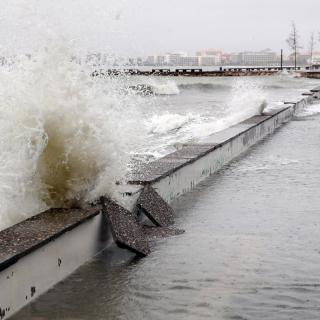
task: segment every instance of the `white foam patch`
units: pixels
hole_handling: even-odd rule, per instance
[[[150,79],[150,81],[148,81],[148,85],[150,85],[154,94],[159,95],[177,95],[181,92],[180,91],[175,81],[168,81],[162,82]]]
[[[303,110],[296,116],[300,117],[306,117],[315,115],[320,114],[320,104],[313,104],[311,105],[305,106]]]
[[[222,130],[242,121],[252,116],[261,114],[267,106],[266,96],[261,86],[254,80],[250,79],[239,78],[234,80],[230,96],[226,103],[226,106],[222,114],[207,119],[201,125],[193,124],[192,133],[192,138],[203,138],[215,132]]]
[[[158,115],[153,115],[151,119],[149,125],[148,123],[150,133],[158,134],[162,134],[172,132],[172,131],[180,129],[188,123],[196,118],[193,114],[189,113],[186,115],[173,114],[169,113],[164,113],[166,114]]]

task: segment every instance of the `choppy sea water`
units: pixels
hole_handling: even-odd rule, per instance
[[[298,101],[301,97],[301,93],[318,85],[319,81],[310,79],[296,78],[287,74],[280,74],[270,77],[235,77],[231,78],[225,77],[180,77],[176,78],[158,77],[149,78],[143,77],[134,77],[130,80],[134,85],[141,84],[150,86],[154,94],[145,99],[145,103],[141,103],[141,107],[148,120],[147,126],[150,139],[147,147],[143,148],[143,152],[150,153],[154,156],[159,156],[173,150],[172,146],[176,143],[192,140],[198,141],[210,134],[228,127],[260,112],[261,107],[267,110],[283,107],[283,101]]]
[[[63,41],[55,41],[47,47],[36,52],[31,59],[25,56],[17,56],[13,65],[1,67],[0,79],[0,230],[51,207],[85,206],[104,195],[122,202],[123,198],[119,193],[118,182],[125,184],[134,160],[151,161],[175,150],[183,142],[198,142],[210,134],[228,127],[264,110],[282,107],[284,101],[301,99],[300,93],[318,85],[318,81],[292,77],[286,73],[270,77],[213,78],[191,78],[129,77],[125,75],[105,78],[92,77],[90,68],[70,60],[71,50]],[[151,95],[131,89],[140,85],[151,87]]]
[[[320,184],[319,164],[320,160],[320,105],[313,105],[283,127],[201,184],[194,191],[179,198],[173,205],[176,212],[176,227],[186,229],[186,234],[157,241],[153,244],[153,252],[149,257],[139,260],[114,260],[110,263],[110,255],[106,252],[81,268],[71,276],[17,314],[13,319],[223,319],[318,319],[320,310],[320,262],[319,235],[320,221],[319,217],[320,199],[318,195]]]

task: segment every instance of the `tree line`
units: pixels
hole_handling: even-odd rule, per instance
[[[294,21],[292,21],[291,26],[291,31],[287,40],[286,41],[289,47],[294,55],[294,64],[295,70],[297,67],[297,56],[299,52],[299,50],[303,48],[300,44],[300,36],[297,29],[296,25]],[[309,47],[308,47],[310,58],[310,64],[312,64],[314,51],[315,45],[316,44],[315,35],[313,31],[310,36]],[[319,42],[320,40],[320,32],[319,34]]]

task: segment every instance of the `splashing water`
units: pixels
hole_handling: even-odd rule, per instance
[[[234,124],[234,120],[238,122],[243,120],[251,116],[260,114],[267,105],[266,96],[261,85],[257,82],[253,80],[247,79],[236,79],[234,82],[231,93],[231,97],[227,107],[226,112],[232,114],[232,118],[229,118],[230,124]]]
[[[300,113],[296,115],[299,118],[308,117],[320,114],[320,104],[312,104],[303,108],[303,109]]]
[[[51,207],[84,206],[105,194],[118,200],[117,181],[124,181],[132,155],[139,152],[153,154],[158,157],[172,150],[174,144],[202,138],[260,112],[265,105],[265,98],[262,88],[254,80],[236,79],[232,84],[230,95],[216,112],[202,114],[197,108],[186,112],[179,98],[191,88],[180,86],[174,81],[148,79],[147,84],[151,86],[155,95],[145,98],[127,90],[131,82],[124,75],[116,78],[110,77],[103,79],[89,77],[93,69],[70,58],[94,50],[104,50],[109,57],[116,56],[109,44],[122,37],[123,42],[130,44],[116,29],[122,15],[122,8],[125,0],[111,0],[106,7],[104,0],[97,0],[88,13],[88,3],[84,0],[66,2],[43,0],[4,0],[0,17],[2,29],[7,31],[0,48],[1,55],[9,57],[14,63],[0,69],[0,230],[25,218]],[[161,104],[153,113],[143,106],[152,105],[152,99],[180,101],[181,109],[162,111]],[[205,94],[210,93],[211,87],[194,84]],[[228,83],[220,87],[216,85],[212,88],[228,93]],[[168,95],[168,97],[156,97],[156,95]],[[105,13],[101,8],[107,8]]]
[[[158,95],[170,96],[171,95],[177,95],[181,92],[180,91],[178,87],[174,81],[161,82],[153,80],[154,79],[149,79],[149,81],[145,81],[145,83],[130,86],[128,90],[125,91],[130,92],[132,92],[143,96]]]
[[[183,115],[167,113],[166,114],[160,115],[154,115],[151,119],[149,126],[149,132],[152,133],[158,134],[162,134],[170,132],[174,130],[179,130],[185,125],[196,118],[195,116],[190,113],[186,114],[188,115]]]
[[[177,95],[181,92],[180,91],[178,87],[174,81],[168,81],[164,83],[152,83],[153,92],[156,94],[161,95]]]
[[[201,125],[197,123],[193,123],[190,129],[192,138],[196,138],[201,139],[215,132],[225,129],[248,118],[255,115],[261,114],[267,105],[266,96],[261,86],[254,80],[241,78],[237,78],[233,82],[232,88],[230,94],[222,111],[216,116],[205,118]]]
[[[218,106],[202,109],[197,106],[192,106],[191,113],[184,110],[184,104],[185,98],[183,93],[179,96],[164,100],[169,102],[169,110],[173,99],[178,98],[181,113],[167,111],[163,112],[161,108],[163,100],[158,100],[158,104],[153,107],[154,112],[144,119],[144,125],[148,130],[148,135],[147,144],[136,153],[140,156],[147,154],[149,160],[153,160],[171,152],[175,151],[175,146],[179,146],[184,143],[193,142],[201,142],[201,140],[211,134],[229,127],[239,122],[257,114],[261,114],[262,110],[266,107],[266,97],[262,86],[253,79],[240,78],[235,80],[230,79],[230,90],[225,93],[223,89],[224,99]],[[200,92],[198,97],[203,98]],[[157,97],[151,97],[151,101],[155,98]],[[177,112],[180,109],[176,108]]]
[[[88,72],[74,62],[70,62],[70,53],[63,45],[55,43],[45,50],[41,50],[30,59],[22,57],[10,70],[5,70],[0,75],[0,181],[0,193],[1,205],[0,226],[5,226],[50,207],[78,205],[91,201],[104,194],[115,196],[115,181],[124,178],[130,153],[139,139],[139,131],[136,127],[138,112],[135,107],[134,100],[127,96],[121,96],[117,91],[119,80],[114,82],[110,79],[107,87],[91,78]]]

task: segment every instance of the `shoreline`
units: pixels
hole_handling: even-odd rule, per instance
[[[185,193],[193,190],[197,184],[204,180],[276,130],[294,117],[295,112],[301,110],[307,105],[319,100],[320,87],[312,90],[300,100],[287,105],[272,113],[254,116],[233,126],[213,134],[200,143],[194,144],[186,144],[180,149],[155,161],[137,168],[123,194],[130,202],[129,208],[125,209],[107,199],[102,199],[102,204],[88,209],[51,209],[12,226],[0,232],[0,287],[0,320],[6,319],[72,273],[80,266],[105,249],[112,250],[119,250],[122,255],[147,255],[150,250],[141,219],[144,214],[154,222],[156,231],[151,236],[164,230],[173,223],[172,214],[169,204],[175,199]]]

